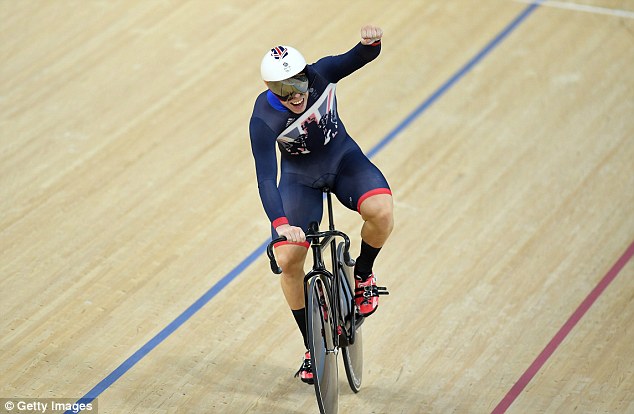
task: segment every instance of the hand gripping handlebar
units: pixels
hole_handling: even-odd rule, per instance
[[[354,266],[354,261],[351,259],[349,251],[350,245],[350,239],[346,234],[337,230],[328,230],[319,232],[306,234],[306,240],[313,244],[325,245],[334,237],[341,237],[344,242],[343,258],[347,266]],[[287,240],[286,237],[282,236],[271,241],[267,247],[267,255],[269,259],[272,272],[276,274],[281,274],[282,270],[278,265],[273,252],[273,246],[277,243],[282,242]]]

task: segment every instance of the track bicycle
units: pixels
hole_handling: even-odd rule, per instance
[[[338,398],[339,394],[337,357],[341,348],[348,383],[353,392],[358,393],[361,386],[363,370],[362,325],[365,318],[358,313],[354,298],[354,263],[349,254],[350,242],[349,237],[344,233],[335,229],[334,224],[331,191],[327,188],[322,189],[326,195],[329,226],[327,231],[319,231],[317,223],[312,222],[306,236],[312,250],[313,266],[304,279],[304,291],[309,350],[310,354],[314,379],[313,383],[320,412],[329,414],[338,412]],[[272,246],[287,239],[281,237],[271,241],[267,247],[267,251],[272,271],[281,275],[282,269],[277,265]],[[325,262],[325,250],[330,250],[330,271]],[[385,287],[378,287],[378,294],[383,295],[390,294]],[[337,246],[337,238],[342,239]]]

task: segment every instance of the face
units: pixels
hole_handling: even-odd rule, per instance
[[[267,86],[278,98],[284,107],[288,108],[292,112],[296,114],[301,114],[306,110],[307,106],[309,87],[309,81],[306,73],[302,71],[290,78],[279,81],[273,81],[265,82]]]
[[[306,110],[307,106],[308,96],[308,92],[303,93],[295,93],[289,100],[284,100],[280,99],[281,104],[292,112],[296,114],[301,114]]]

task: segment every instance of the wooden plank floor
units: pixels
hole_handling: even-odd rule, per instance
[[[558,345],[508,407],[511,413],[634,413],[634,265],[631,258],[634,235],[634,20],[634,4],[624,0],[547,2],[538,7],[511,0],[400,2],[282,2],[222,1],[38,2],[0,1],[0,356],[0,398],[81,398],[93,389],[101,413],[289,413],[317,412],[313,391],[293,377],[303,351],[294,321],[263,256],[250,257],[268,237],[269,226],[258,198],[247,124],[254,100],[263,87],[258,72],[260,58],[269,46],[285,42],[303,51],[309,61],[347,50],[357,42],[359,29],[366,21],[382,25],[385,35],[380,59],[339,83],[339,112],[350,134],[368,151],[402,128],[373,158],[387,176],[395,195],[396,230],[377,263],[376,273],[392,292],[364,328],[365,372],[362,392],[354,395],[347,387],[341,364],[340,413],[491,413],[620,258],[623,265],[612,282]],[[352,236],[357,253],[359,215],[336,207],[338,226]],[[491,43],[507,27],[510,32]],[[402,121],[419,109],[405,126]]]

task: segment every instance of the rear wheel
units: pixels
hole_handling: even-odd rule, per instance
[[[363,320],[356,313],[353,296],[354,290],[353,267],[346,265],[343,259],[343,243],[338,246],[337,252],[338,262],[338,271],[340,272],[339,297],[340,314],[344,322],[345,328],[341,336],[340,341],[345,369],[348,382],[353,392],[358,393],[361,386],[363,370],[363,357],[362,334],[361,324]]]
[[[338,380],[337,355],[334,345],[332,312],[330,308],[330,302],[324,280],[319,276],[310,278],[307,299],[307,319],[309,350],[311,354],[315,393],[319,407],[321,413],[338,413]]]
[[[342,348],[342,352],[346,374],[350,387],[355,394],[360,390],[362,381],[363,365],[362,331],[360,326],[355,333],[355,343]]]

